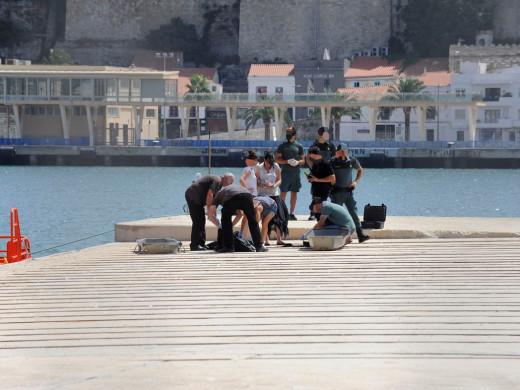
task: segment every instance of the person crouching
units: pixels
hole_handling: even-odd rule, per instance
[[[246,188],[236,185],[230,185],[221,189],[214,198],[209,210],[208,215],[209,219],[217,226],[219,226],[219,222],[216,217],[216,209],[220,204],[222,207],[222,216],[221,221],[222,227],[223,247],[217,251],[220,253],[234,252],[234,243],[232,217],[238,210],[242,210],[247,220],[255,248],[257,252],[264,252],[268,250],[263,244],[253,202],[253,196]]]

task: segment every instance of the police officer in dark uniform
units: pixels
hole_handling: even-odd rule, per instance
[[[354,191],[363,174],[363,169],[357,159],[347,156],[348,148],[343,144],[339,144],[336,151],[336,156],[330,162],[335,174],[336,182],[331,191],[331,199],[333,203],[346,206],[353,220],[355,225],[359,243],[361,243],[371,238],[364,234],[361,226],[361,222],[358,216],[357,205],[354,196]],[[356,176],[353,181],[353,171],[356,171]]]
[[[319,149],[322,161],[328,162],[335,157],[336,148],[334,144],[329,139],[329,131],[328,127],[323,126],[318,129],[318,134],[320,138],[316,139],[309,149],[306,161],[308,166],[312,171],[314,162],[310,155],[311,155],[310,150],[311,148],[316,147]],[[313,208],[313,203],[309,204],[310,213],[309,220],[315,219]],[[326,198],[322,199],[326,201]]]

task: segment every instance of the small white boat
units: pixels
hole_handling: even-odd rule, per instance
[[[337,226],[330,226],[312,230],[306,234],[306,238],[308,241],[310,246],[315,250],[334,250],[342,248],[346,243],[349,237],[352,233],[351,229],[341,227]]]

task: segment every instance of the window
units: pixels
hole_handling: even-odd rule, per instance
[[[510,131],[509,134],[509,141],[513,142],[516,141],[516,133],[514,131]]]
[[[63,96],[67,97],[71,96],[71,86],[70,79],[62,79],[60,80],[61,92],[61,96]]]
[[[426,119],[427,119],[431,120],[436,118],[437,114],[437,108],[435,107],[428,107],[426,111]]]
[[[500,88],[485,88],[485,95],[483,99],[485,101],[498,101],[501,93]]]
[[[456,97],[465,97],[465,93],[466,93],[465,89],[456,89]]]
[[[463,109],[456,109],[455,112],[455,119],[458,120],[465,120],[466,118],[466,111]]]
[[[329,78],[325,78],[324,81],[324,90],[325,92],[329,90],[330,90],[331,83],[331,79]]]
[[[434,129],[427,129],[426,132],[426,141],[434,141],[434,133],[435,133]]]
[[[509,112],[508,108],[504,108],[502,113],[502,115],[503,113],[502,118],[507,119],[509,119]]]
[[[169,117],[179,117],[179,111],[178,106],[169,106]]]
[[[283,94],[283,87],[275,87],[275,93],[278,94]]]
[[[86,114],[86,108],[84,107],[77,106],[73,107],[73,115],[76,116],[85,116]]]
[[[145,116],[148,118],[155,118],[156,116],[156,110],[154,109],[146,109]]]
[[[464,136],[465,132],[463,131],[457,131],[457,141],[464,141]]]
[[[485,110],[485,123],[498,123],[499,119],[500,119],[500,110]]]
[[[256,93],[259,94],[266,94],[267,92],[267,86],[257,86],[256,89]]]
[[[356,88],[360,87],[360,82],[357,82],[357,81],[353,83],[353,86]]]
[[[381,120],[388,120],[390,119],[391,109],[387,107],[381,107],[379,112],[379,116]]]
[[[101,79],[95,79],[94,82],[94,96],[97,97],[104,97],[105,95],[105,80]]]
[[[196,118],[197,114],[196,109],[196,107],[191,107],[190,110],[190,118]]]
[[[307,111],[307,115],[308,117],[312,117],[314,114],[314,107],[308,107]]]
[[[481,139],[486,140],[501,141],[502,139],[502,130],[500,129],[482,129],[481,132]]]
[[[118,117],[119,115],[119,109],[116,107],[108,107],[107,110],[107,115],[110,117]]]

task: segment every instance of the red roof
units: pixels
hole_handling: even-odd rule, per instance
[[[425,86],[449,86],[451,81],[451,75],[456,72],[427,72],[417,78],[422,81]]]
[[[366,57],[356,57],[354,62],[347,71],[345,75],[346,78],[375,77],[389,77],[397,75],[402,64],[402,60],[396,61],[391,63],[385,58],[373,56],[368,56]]]
[[[288,76],[293,74],[294,64],[252,64],[250,68],[249,75],[247,76],[254,77],[263,77],[261,76],[267,77],[272,76],[277,77],[284,76]]]

